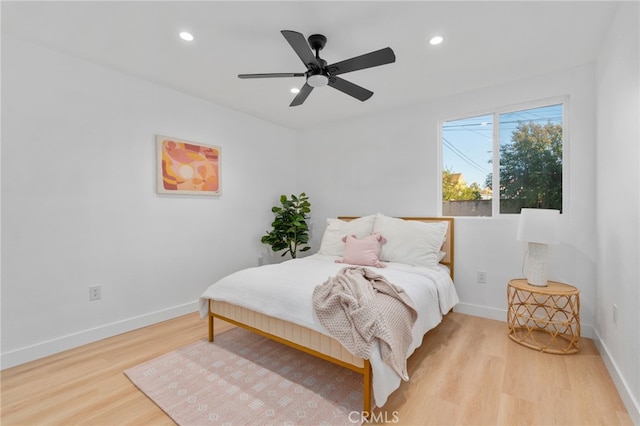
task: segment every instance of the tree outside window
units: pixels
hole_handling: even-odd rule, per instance
[[[519,213],[522,208],[538,208],[562,210],[562,125],[549,122],[542,124],[531,121],[518,124],[511,137],[511,143],[500,145],[500,213]]]
[[[493,208],[499,209],[499,214],[519,213],[522,208],[541,208],[562,210],[563,186],[563,103],[493,114],[444,122],[442,126],[443,159],[442,180],[443,214],[458,216],[491,216]],[[493,132],[493,122],[498,123],[498,132]],[[496,205],[492,200],[494,196],[498,199]],[[468,183],[467,176],[471,177],[472,182]],[[499,178],[494,180],[494,172]]]

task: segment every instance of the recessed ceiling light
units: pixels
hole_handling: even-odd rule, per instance
[[[444,39],[442,36],[441,36],[438,35],[431,38],[430,37],[429,43],[432,45],[437,45],[442,43]]]
[[[296,94],[300,92],[301,91],[297,88],[291,88],[290,91],[291,93]]]
[[[188,41],[192,41],[194,40],[194,36],[190,33],[185,31],[181,32],[180,31],[179,35],[182,40]]]

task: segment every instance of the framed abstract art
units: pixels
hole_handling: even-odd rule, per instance
[[[221,194],[220,168],[221,164],[221,151],[220,147],[193,142],[171,137],[156,135],[157,164],[157,192],[161,194],[185,194],[194,195],[217,196]]]

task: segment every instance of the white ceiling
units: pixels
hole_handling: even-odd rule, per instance
[[[199,1],[27,2],[1,1],[2,32],[139,77],[290,128],[303,129],[332,121],[364,115],[439,97],[580,65],[594,61],[617,4],[610,1],[513,1],[509,2],[463,1],[354,1],[256,1]],[[285,28],[305,34],[322,33],[329,39],[321,55],[329,64],[388,46],[395,50],[396,63],[342,75],[346,79],[375,92],[367,102],[361,102],[329,87],[315,89],[302,106],[288,107],[294,96],[289,90],[305,83],[303,78],[239,80],[238,73],[305,72],[305,67],[279,32]],[[430,46],[426,39],[435,34],[443,34],[446,42],[436,47]],[[176,36],[182,29],[192,32],[196,39],[188,44]]]

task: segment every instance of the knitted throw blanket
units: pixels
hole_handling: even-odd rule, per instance
[[[315,288],[313,294],[313,305],[320,322],[325,326],[332,336],[356,356],[368,359],[375,344],[379,342],[382,360],[386,363],[404,380],[408,380],[406,362],[408,349],[413,340],[412,329],[417,317],[417,312],[412,301],[402,288],[389,282],[382,276],[366,268],[351,266],[344,268],[336,275]]]

